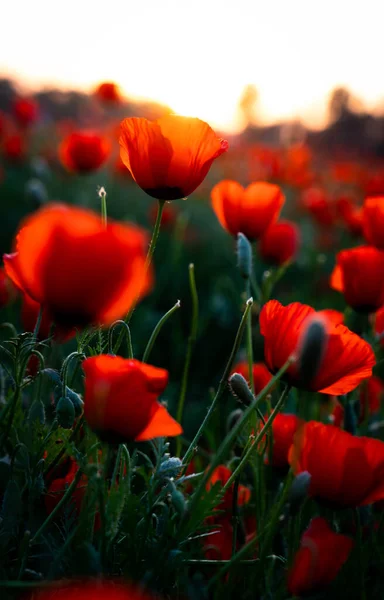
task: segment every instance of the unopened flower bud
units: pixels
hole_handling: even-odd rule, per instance
[[[327,322],[324,317],[315,314],[308,319],[302,335],[298,345],[297,363],[299,376],[301,381],[304,385],[308,385],[316,376],[321,366],[326,350],[328,342]]]
[[[60,426],[66,429],[70,429],[72,427],[75,417],[75,409],[71,400],[66,396],[60,398],[57,404],[56,409],[56,415],[58,422]]]
[[[226,428],[227,432],[231,431],[234,427],[240,418],[242,417],[243,413],[242,409],[239,408],[231,412],[228,417],[226,423]]]
[[[75,416],[77,417],[82,415],[84,403],[80,395],[75,392],[67,386],[66,389],[66,395],[71,401],[73,405],[75,412]],[[61,396],[62,392],[62,388],[61,384],[55,387],[54,392],[55,402],[57,403]]]
[[[250,389],[246,380],[242,375],[238,373],[234,373],[229,379],[229,385],[232,393],[239,401],[247,406],[253,402],[254,397]]]
[[[171,493],[171,497],[172,503],[175,508],[175,509],[180,516],[184,515],[186,510],[186,506],[185,499],[183,495],[180,491],[175,488],[174,488]]]
[[[243,278],[247,279],[250,278],[252,271],[252,249],[251,245],[246,236],[242,233],[238,233],[237,238],[237,265],[241,274]]]
[[[176,478],[179,474],[182,468],[182,461],[177,457],[171,457],[166,460],[162,462],[158,470],[157,474],[161,477],[172,478]]]
[[[291,515],[297,514],[299,509],[306,497],[307,497],[311,480],[311,476],[309,472],[303,471],[296,476],[293,482],[290,490],[288,499],[289,511]]]
[[[47,203],[48,199],[48,193],[46,188],[44,184],[37,178],[32,179],[28,180],[25,186],[25,194],[28,201],[36,208],[38,208]]]

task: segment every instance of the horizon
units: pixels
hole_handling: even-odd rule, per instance
[[[246,85],[254,85],[258,91],[257,120],[263,125],[286,121],[298,120],[315,130],[326,125],[329,94],[337,87],[343,86],[360,101],[364,110],[376,114],[384,110],[384,86],[381,82],[375,64],[380,55],[380,30],[381,22],[377,0],[368,0],[370,18],[361,14],[359,7],[342,0],[335,6],[330,0],[325,0],[315,16],[305,0],[293,0],[289,7],[281,0],[271,0],[267,5],[257,0],[240,0],[234,12],[231,2],[197,0],[192,6],[188,1],[165,0],[160,7],[154,0],[132,1],[124,5],[118,0],[109,0],[109,11],[105,13],[105,4],[68,0],[65,11],[60,16],[60,31],[48,0],[38,0],[23,10],[23,21],[18,23],[20,43],[15,45],[12,28],[6,28],[0,40],[0,56],[9,56],[0,63],[0,74],[31,90],[50,88],[90,91],[103,80],[117,82],[127,99],[160,102],[179,114],[198,117],[209,122],[211,126],[229,134],[239,132],[244,125],[237,106]],[[9,5],[10,21],[18,21],[17,6]],[[29,26],[37,12],[39,17],[38,26]]]

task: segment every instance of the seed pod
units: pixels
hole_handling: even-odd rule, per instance
[[[57,404],[56,409],[56,415],[58,422],[60,426],[66,429],[72,428],[75,417],[75,409],[73,404],[71,400],[66,396],[60,398]]]
[[[241,274],[244,279],[250,278],[252,271],[252,248],[250,243],[245,235],[241,233],[238,233],[237,238],[237,265]]]
[[[307,320],[306,326],[300,339],[298,345],[298,358],[297,363],[300,380],[303,385],[309,385],[311,381],[315,378],[320,368],[327,348],[328,341],[327,320],[323,317],[315,314]]]

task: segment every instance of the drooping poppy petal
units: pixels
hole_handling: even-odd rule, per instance
[[[318,422],[312,421],[299,427],[294,436],[293,443],[289,452],[289,461],[295,474],[305,471],[309,472],[311,476],[309,492],[311,496],[340,507],[354,507],[373,503],[384,498],[384,442],[371,438],[354,436],[332,425],[325,425]]]
[[[59,205],[48,205],[27,218],[17,236],[14,254],[4,256],[4,264],[8,275],[16,285],[46,309],[54,322],[65,329],[82,328],[91,324],[109,324],[126,314],[136,299],[147,292],[152,280],[151,272],[144,269],[146,237],[143,231],[136,227],[109,222],[105,228],[98,215],[86,210]]]
[[[104,137],[94,132],[79,130],[71,133],[63,140],[59,148],[59,156],[62,163],[68,171],[81,174],[89,173],[97,170],[106,162],[111,150],[109,141]]]
[[[165,370],[145,364],[133,359],[124,359],[120,357],[107,355],[101,355],[86,359],[83,363],[83,368],[86,376],[85,383],[84,413],[88,424],[103,440],[119,443],[131,440],[142,441],[164,436],[175,436],[182,433],[182,428],[169,414],[163,406],[159,404],[158,397],[164,390],[168,381],[168,374]]]
[[[121,133],[119,141],[121,159],[129,170],[136,182],[147,194],[160,200],[173,200],[182,198],[189,195],[202,183],[215,159],[228,149],[228,143],[217,136],[207,123],[198,119],[173,115],[168,115],[155,121],[149,121],[143,118],[128,118],[123,120],[121,124]]]
[[[286,220],[282,220],[269,226],[261,238],[259,244],[258,248],[260,255],[264,261],[269,262],[273,264],[280,265],[294,258],[299,248],[300,242],[300,231],[298,227],[295,223]]]
[[[277,220],[285,200],[284,196],[280,188],[276,185],[265,182],[254,182],[244,189],[237,181],[223,180],[214,187],[211,192],[212,206],[221,225],[232,235],[243,233],[250,241],[260,238],[270,225]]]
[[[381,275],[384,269],[384,252],[368,246],[361,246],[345,250],[338,253],[336,259],[336,266],[331,276],[330,283],[332,288],[343,293],[346,303],[358,312],[362,312],[367,313],[377,311],[384,303],[384,281]]]
[[[333,532],[323,517],[318,517],[312,520],[307,530],[303,533],[300,545],[288,574],[288,591],[295,596],[300,596],[323,589],[333,582],[343,565],[347,560],[354,545],[353,539],[347,536]]]
[[[301,381],[296,364],[291,365],[284,378],[292,385],[328,394],[339,395],[344,394],[354,389],[362,380],[371,376],[375,360],[374,354],[369,344],[342,324],[335,325],[331,320],[325,319],[327,329],[328,339],[324,355],[319,370],[313,379],[305,384]],[[299,342],[308,318],[316,314],[312,307],[298,303],[293,303],[285,307],[275,300],[271,300],[263,308],[260,314],[260,331],[264,338],[264,347],[265,361],[270,371],[274,374],[284,365],[288,358],[297,352]]]

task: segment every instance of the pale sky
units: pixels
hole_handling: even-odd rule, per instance
[[[384,0],[82,0],[23,0],[16,2],[4,1],[0,42],[0,75],[11,76],[33,89],[40,85],[89,89],[102,80],[114,80],[126,94],[164,102],[178,113],[202,118],[215,127],[230,131],[240,127],[236,106],[245,84],[256,84],[260,98],[260,118],[266,122],[287,118],[299,118],[317,127],[325,120],[328,92],[337,85],[346,85],[371,110],[384,105],[384,44],[383,40]]]

